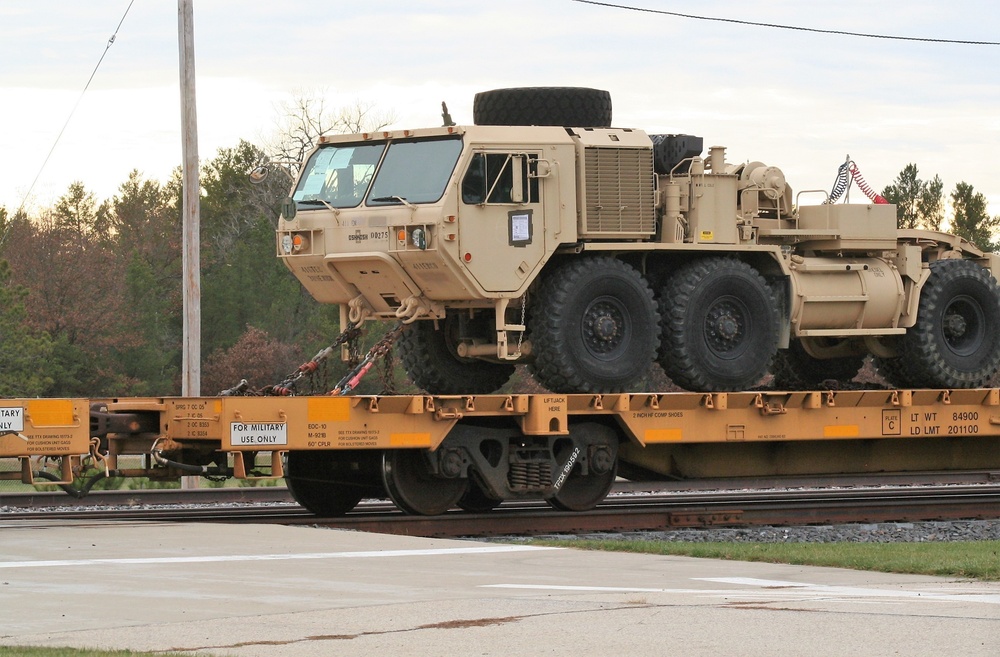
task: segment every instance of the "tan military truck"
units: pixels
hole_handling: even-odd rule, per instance
[[[607,91],[550,87],[494,90],[476,95],[474,125],[325,136],[303,164],[277,230],[278,255],[317,300],[341,305],[343,320],[398,319],[411,324],[398,343],[402,362],[416,384],[435,394],[494,392],[508,380],[517,363],[528,363],[537,380],[553,392],[620,392],[632,387],[656,359],[675,383],[693,391],[735,391],[750,388],[771,370],[778,386],[810,386],[826,379],[852,379],[867,354],[873,354],[881,372],[898,387],[968,388],[982,386],[1000,367],[1000,294],[994,277],[1000,269],[998,258],[951,234],[897,229],[895,206],[875,203],[837,204],[819,189],[795,194],[778,168],[754,161],[730,163],[722,146],[703,150],[701,138],[611,127],[611,103]]]

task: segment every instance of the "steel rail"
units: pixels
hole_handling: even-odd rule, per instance
[[[714,479],[639,482],[622,480],[615,483],[612,492],[638,492],[687,493],[701,491],[727,491],[781,489],[807,489],[891,486],[1000,483],[1000,472],[987,470],[983,471],[953,471],[906,473],[881,473],[874,475],[832,475],[728,478]],[[52,491],[0,492],[0,507],[32,509],[56,507],[111,506],[127,506],[173,504],[210,504],[282,502],[292,502],[293,498],[284,486],[259,486],[255,487],[179,489],[95,490],[80,498],[74,498],[52,486]]]
[[[0,521],[145,521],[295,524],[430,537],[478,537],[566,533],[661,531],[680,528],[720,526],[776,526],[973,519],[1000,519],[1000,485],[959,486],[829,490],[755,491],[642,495],[628,492],[610,497],[592,512],[570,513],[553,510],[540,502],[506,503],[489,513],[473,514],[456,511],[430,517],[404,515],[387,502],[367,501],[345,516],[337,518],[319,518],[288,502],[266,506],[199,507],[17,512],[0,514]]]

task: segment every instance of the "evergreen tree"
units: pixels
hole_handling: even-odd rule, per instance
[[[202,184],[205,191],[201,204],[202,230],[202,348],[205,355],[230,349],[253,328],[265,331],[277,344],[292,345],[313,352],[328,344],[338,332],[339,313],[337,307],[316,303],[276,256],[275,233],[280,202],[288,194],[289,180],[281,175],[270,176],[260,185],[251,184],[248,174],[263,157],[263,151],[243,140],[236,148],[219,150],[217,157],[205,164],[202,174]]]
[[[113,228],[115,249],[125,264],[124,280],[126,297],[130,315],[126,320],[139,339],[135,345],[125,344],[116,352],[121,370],[133,384],[133,394],[161,396],[179,393],[176,383],[179,370],[182,325],[181,290],[180,219],[171,190],[154,181],[146,180],[134,169],[111,202],[111,224]]]
[[[34,330],[48,334],[52,341],[51,395],[56,396],[85,397],[97,395],[129,394],[128,377],[121,371],[116,354],[126,345],[135,343],[140,339],[131,328],[124,293],[124,265],[112,248],[106,212],[80,184],[74,183],[56,205],[32,220],[15,221],[3,252],[10,265],[13,281],[28,290],[26,322]]]
[[[109,224],[108,208],[106,202],[98,205],[94,194],[86,190],[82,182],[77,181],[72,183],[65,194],[58,201],[53,211],[54,220],[57,227],[79,236],[94,236],[107,237]]]
[[[0,397],[34,397],[47,394],[53,382],[48,370],[51,365],[53,346],[47,334],[31,329],[26,321],[27,317],[24,301],[29,293],[25,288],[12,283],[10,265],[4,260],[0,260]]]
[[[964,182],[959,182],[951,196],[954,215],[952,223],[952,232],[968,240],[980,248],[987,251],[995,251],[998,245],[994,240],[995,234],[1000,226],[1000,216],[990,217],[987,210],[987,199],[982,193],[975,192],[973,186]]]
[[[897,226],[902,229],[911,229],[920,228],[939,231],[944,215],[943,183],[937,174],[931,181],[924,181],[919,178],[916,164],[907,164],[894,181],[882,190],[882,196],[891,203],[897,205]]]

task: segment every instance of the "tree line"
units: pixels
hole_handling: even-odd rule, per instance
[[[158,396],[178,393],[182,323],[181,290],[181,208],[179,172],[163,185],[133,171],[110,200],[100,201],[78,181],[53,205],[31,216],[0,210],[0,259],[0,396]],[[221,380],[224,356],[243,339],[258,353],[241,356],[266,370],[260,374],[280,378],[305,349],[328,339],[337,330],[337,309],[315,303],[275,257],[274,234],[280,201],[287,193],[287,182],[276,175],[259,186],[248,183],[247,174],[265,155],[259,148],[243,141],[237,147],[222,150],[202,167],[201,228],[203,345],[206,358],[203,373],[204,390],[213,394],[238,382]]]
[[[882,196],[897,207],[897,224],[899,228],[942,231],[945,217],[945,201],[942,182],[938,174],[929,180],[921,180],[917,164],[910,163],[904,167],[892,183],[883,189]],[[996,234],[1000,226],[1000,215],[991,217],[988,212],[988,204],[985,195],[976,191],[970,183],[959,182],[950,195],[952,215],[947,231],[964,238],[986,251],[995,252],[1000,246]]]
[[[31,212],[0,210],[0,397],[38,397],[166,396],[179,394],[182,321],[181,292],[181,187],[179,169],[163,184],[133,171],[111,199],[101,201],[80,182],[74,182],[52,206]],[[279,382],[309,356],[330,343],[340,333],[338,308],[315,302],[277,258],[274,235],[281,201],[288,193],[288,178],[272,174],[261,184],[252,184],[246,174],[268,157],[265,149],[243,140],[236,147],[222,149],[202,166],[201,231],[203,394],[213,395],[247,377],[255,387]],[[916,165],[908,164],[881,195],[897,205],[899,227],[941,229],[946,214],[941,178],[921,180]],[[985,197],[963,181],[952,191],[950,230],[993,252],[1000,216],[989,217]],[[323,120],[307,102],[293,121],[297,142],[285,141],[285,154],[298,157],[335,121]],[[386,371],[370,392],[380,392],[382,384],[401,380],[401,373]],[[335,358],[328,375],[335,381],[347,369]],[[381,128],[392,119],[383,115]]]

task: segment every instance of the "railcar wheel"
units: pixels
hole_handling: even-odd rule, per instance
[[[983,386],[997,372],[1000,361],[1000,288],[988,270],[969,260],[948,259],[930,263],[931,275],[921,291],[916,323],[900,340],[901,357],[897,364],[905,380],[918,387],[970,388]]]
[[[447,478],[435,476],[431,471],[424,453],[418,449],[384,450],[382,461],[382,479],[391,500],[404,512],[417,515],[438,515],[456,506],[467,490],[468,480],[463,478]]]
[[[514,365],[506,363],[496,363],[457,356],[459,322],[457,316],[449,315],[441,323],[441,328],[436,330],[431,320],[419,320],[402,333],[397,343],[399,356],[405,370],[413,383],[430,394],[488,394],[496,391],[509,380],[515,369]]]
[[[691,262],[679,268],[664,286],[659,302],[663,325],[659,362],[668,376],[678,385],[692,391],[737,391],[749,389],[766,374],[776,352],[779,328],[777,305],[764,278],[749,264],[731,257],[708,257]]]
[[[354,508],[364,496],[366,488],[362,483],[343,478],[350,473],[342,471],[350,467],[345,465],[345,452],[311,451],[290,451],[286,457],[286,485],[293,498],[302,506],[318,516],[325,517],[342,516]]]
[[[468,486],[465,492],[456,504],[459,508],[470,513],[486,513],[492,510],[501,504],[502,500],[496,498],[489,494],[474,477],[470,477],[468,481]]]
[[[550,272],[540,286],[532,303],[529,327],[535,358],[532,370],[539,382],[554,392],[567,393],[581,392],[604,393],[622,392],[644,375],[653,362],[659,337],[659,317],[651,290],[639,272],[627,263],[609,256],[573,259]]]
[[[800,340],[793,340],[788,349],[777,351],[771,369],[774,379],[774,388],[782,389],[814,388],[827,381],[847,382],[854,378],[864,364],[864,355],[860,354],[824,359],[815,358],[805,350]]]
[[[555,448],[555,461],[562,467],[554,475],[558,491],[545,501],[557,510],[580,512],[590,510],[605,499],[617,475],[617,437],[613,430],[597,424],[584,424],[571,428],[571,437],[576,436],[576,440],[561,441]]]

